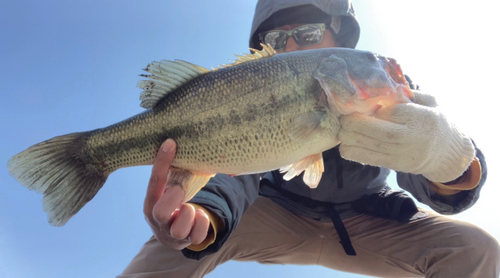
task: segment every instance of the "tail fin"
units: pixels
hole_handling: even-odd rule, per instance
[[[7,164],[10,174],[19,182],[26,187],[44,195],[42,202],[44,211],[48,213],[48,222],[54,226],[62,226],[88,202],[93,198],[106,181],[108,174],[104,174],[98,168],[91,165],[91,161],[84,151],[84,140],[86,133],[74,133],[66,135],[59,136],[35,145],[12,157]]]

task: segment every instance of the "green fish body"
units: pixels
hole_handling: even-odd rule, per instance
[[[148,80],[141,80],[137,86],[144,90],[141,95],[142,104],[147,110],[126,120],[104,128],[56,137],[35,145],[11,158],[8,163],[9,172],[23,185],[44,194],[43,206],[52,225],[62,226],[88,202],[93,198],[111,173],[120,168],[152,164],[161,145],[168,138],[174,139],[178,145],[170,176],[171,181],[181,185],[186,192],[185,202],[190,199],[217,173],[232,175],[259,173],[281,168],[285,179],[290,179],[304,172],[304,182],[313,188],[318,185],[323,169],[322,152],[338,145],[339,116],[355,112],[370,113],[383,103],[408,101],[412,95],[398,65],[394,61],[369,52],[348,49],[330,48],[279,54],[267,46],[262,51],[239,57],[235,63],[219,69],[210,70],[180,60],[153,62],[146,68]]]

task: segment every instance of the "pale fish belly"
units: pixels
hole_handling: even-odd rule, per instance
[[[270,171],[294,163],[314,154],[320,154],[324,151],[334,147],[339,143],[337,138],[338,124],[332,124],[332,128],[321,131],[305,141],[293,141],[288,134],[287,128],[279,128],[275,126],[257,127],[255,131],[248,126],[240,130],[236,130],[228,128],[221,130],[221,136],[212,136],[209,140],[196,144],[188,142],[184,143],[179,137],[178,148],[179,155],[174,162],[173,166],[194,171],[209,173],[223,173],[233,175],[237,175]],[[231,133],[239,133],[231,137]],[[334,117],[332,122],[337,121]],[[195,155],[196,159],[190,157]]]

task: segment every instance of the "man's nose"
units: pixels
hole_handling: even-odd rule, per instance
[[[290,52],[300,50],[301,47],[296,43],[293,37],[289,37],[287,41],[286,47],[285,48],[283,52]]]

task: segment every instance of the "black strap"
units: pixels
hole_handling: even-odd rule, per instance
[[[349,236],[340,216],[332,203],[329,203],[313,200],[304,196],[301,196],[286,190],[264,177],[261,181],[261,185],[268,186],[279,192],[284,196],[299,203],[308,207],[314,207],[318,205],[321,205],[328,208],[328,213],[339,236],[341,245],[342,245],[347,255],[353,256],[357,255],[353,247]],[[273,176],[272,178],[276,181],[280,182],[277,171],[273,171]]]
[[[356,256],[356,253],[353,247],[348,233],[343,222],[334,206],[336,205],[329,205],[329,214],[335,228],[340,239],[340,243],[343,247],[346,254],[350,256]],[[336,157],[336,163],[337,185],[339,189],[343,189],[343,168],[342,159],[339,152]],[[338,153],[339,151],[337,147],[336,150]]]
[[[346,229],[334,205],[330,206],[329,214],[333,223],[334,226],[340,239],[340,243],[343,247],[346,254],[352,256],[356,256],[356,253],[352,245],[350,238]]]

